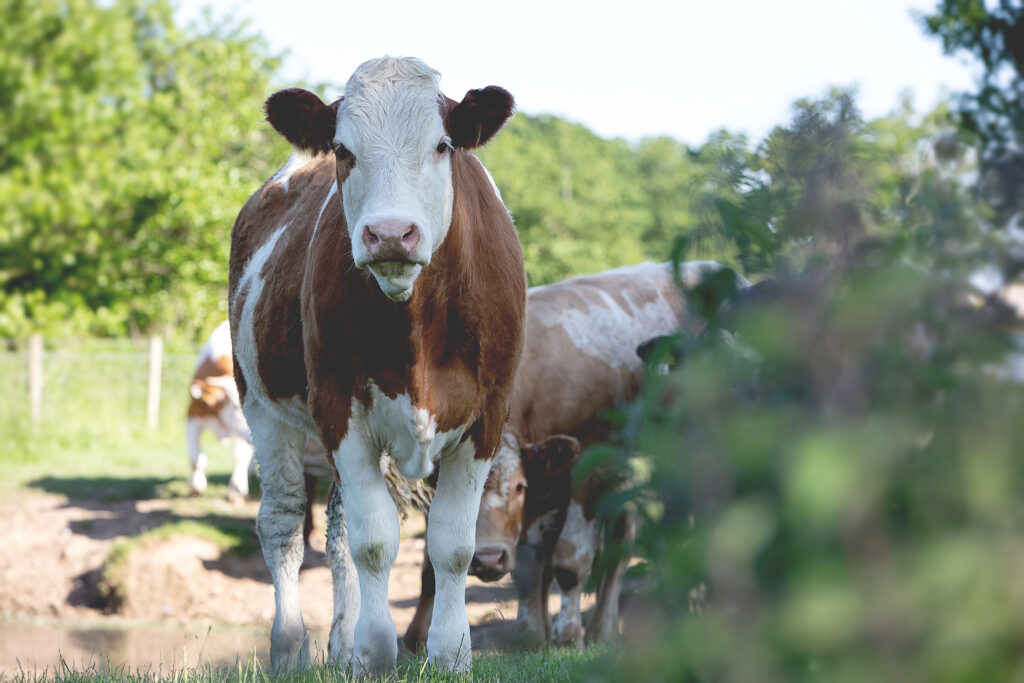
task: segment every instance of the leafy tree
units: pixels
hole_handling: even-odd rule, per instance
[[[229,20],[183,29],[174,24],[171,5],[166,0],[120,1],[99,4],[82,0],[3,0],[0,38],[4,45],[0,68],[0,212],[0,336],[19,336],[31,330],[119,334],[163,328],[193,336],[224,315],[229,232],[237,207],[287,152],[266,128],[254,124],[278,61],[261,38],[249,34],[243,25]]]
[[[575,274],[595,271],[643,260],[647,254],[640,240],[648,224],[644,197],[638,185],[635,163],[629,147],[620,140],[604,140],[582,126],[551,116],[530,116],[520,112],[493,142],[481,151],[480,156],[492,173],[514,218],[523,247],[530,284],[544,284]]]
[[[942,41],[943,49],[949,54],[966,53],[980,62],[981,70],[975,91],[960,94],[957,99],[956,113],[959,126],[968,139],[978,144],[982,161],[983,180],[979,188],[996,209],[1002,222],[1019,217],[1024,210],[1024,121],[1024,4],[1018,0],[1001,0],[994,2],[979,0],[940,0],[933,12],[920,18],[924,30]],[[1019,258],[1007,266],[1010,275],[1020,271],[1024,266]]]

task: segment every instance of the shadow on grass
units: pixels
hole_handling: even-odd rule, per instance
[[[63,495],[80,506],[83,501],[102,501],[106,502],[160,498],[165,499],[181,498],[191,496],[188,485],[183,477],[81,476],[62,477],[58,476],[45,476],[27,482],[26,486],[51,493]],[[207,495],[214,496],[222,496],[226,491],[230,474],[209,474],[208,479],[210,488]],[[258,496],[258,486],[255,494]]]

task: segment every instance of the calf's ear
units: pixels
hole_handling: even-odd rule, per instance
[[[527,480],[529,486],[533,487],[538,480],[542,481],[570,472],[580,452],[580,445],[577,439],[567,435],[554,435],[536,444],[528,445],[521,449],[521,455]]]
[[[341,98],[328,106],[312,92],[299,88],[290,88],[273,93],[266,101],[264,107],[267,121],[272,125],[274,129],[299,150],[311,153],[324,153],[330,151],[337,125],[337,111]]]
[[[514,99],[509,92],[497,86],[488,86],[482,89],[476,89],[468,91],[462,101],[457,104],[449,99],[444,119],[445,129],[455,148],[470,150],[486,144],[501,128],[514,112]]]

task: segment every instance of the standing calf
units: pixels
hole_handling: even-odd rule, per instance
[[[271,660],[276,670],[308,663],[308,642],[298,600],[298,570],[302,560],[303,481],[302,450],[306,433],[317,436],[331,455],[347,517],[348,543],[358,576],[358,599],[345,604],[353,577],[344,556],[340,502],[332,499],[328,527],[328,561],[335,586],[335,617],[330,636],[330,656],[352,660],[356,674],[395,665],[396,635],[387,600],[388,576],[398,550],[399,521],[379,464],[386,452],[404,476],[423,479],[437,469],[437,488],[429,515],[428,548],[437,576],[437,595],[426,645],[430,661],[447,669],[466,670],[471,663],[469,631],[465,610],[465,578],[474,550],[474,532],[481,491],[508,412],[513,377],[521,355],[526,273],[513,224],[485,168],[469,151],[487,142],[512,114],[512,96],[495,86],[470,91],[457,103],[439,91],[439,74],[418,60],[383,58],[362,64],[348,81],[344,97],[328,106],[304,89],[283,90],[267,99],[267,120],[297,148],[288,163],[250,198],[239,214],[232,233],[229,294],[238,387],[260,468],[263,494],[256,527],[275,588],[276,612],[271,634]]]
[[[224,443],[232,443],[234,468],[228,484],[228,500],[235,503],[243,502],[248,493],[248,478],[252,471],[253,453],[250,443],[250,431],[241,410],[237,389],[234,381],[230,333],[228,323],[224,320],[211,334],[201,349],[190,388],[191,401],[188,409],[186,425],[186,441],[192,469],[189,482],[192,493],[201,495],[207,488],[206,468],[208,459],[201,447],[200,437],[204,430],[210,430]]]

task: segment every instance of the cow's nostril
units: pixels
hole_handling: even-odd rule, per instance
[[[418,227],[414,224],[410,224],[407,231],[402,235],[401,240],[403,244],[408,247],[414,247],[418,240]]]

